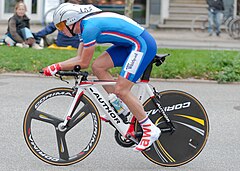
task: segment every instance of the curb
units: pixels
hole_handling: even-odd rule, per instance
[[[188,49],[205,50],[231,50],[238,51],[240,50],[240,46],[236,43],[235,44],[231,43],[219,43],[217,44],[213,42],[201,42],[191,41],[193,42],[188,41],[184,42],[185,41],[181,41],[161,40],[163,41],[158,41],[157,44],[159,48],[167,48],[172,49],[170,48],[177,49]]]
[[[219,83],[216,81],[212,80],[196,79],[192,78],[186,79],[169,79],[155,78],[151,78],[150,82],[170,82],[187,83],[193,83],[210,84],[223,84],[236,85],[240,85],[240,82],[221,83]],[[47,77],[40,74],[26,73],[14,73],[8,72],[10,73],[0,73],[0,78],[1,76],[18,77],[26,77],[45,78],[49,79],[54,77]],[[94,79],[97,77],[89,75],[89,80]]]

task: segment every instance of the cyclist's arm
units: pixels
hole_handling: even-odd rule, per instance
[[[83,42],[80,42],[78,48],[77,52],[77,56],[81,56],[83,48]]]
[[[99,34],[100,34],[100,30],[98,28],[91,25],[84,27],[84,30],[81,35],[82,42],[80,44],[78,50],[78,54],[77,56],[66,61],[60,63],[61,67],[61,70],[72,70],[76,65],[80,65],[81,68],[84,69],[88,68],[89,65],[94,53],[96,45],[96,39]]]
[[[85,48],[83,48],[83,44],[81,42],[80,45],[78,46],[80,46],[79,50],[78,54],[79,53],[76,57],[70,59],[62,62],[60,62],[61,68],[61,70],[72,70],[76,65],[80,65],[82,69],[84,69],[88,68],[89,65],[94,53],[95,49],[95,45]]]

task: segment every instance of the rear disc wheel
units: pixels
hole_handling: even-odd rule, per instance
[[[209,131],[209,122],[207,114],[205,110],[198,100],[189,94],[181,91],[170,90],[168,91],[160,92],[161,96],[160,101],[163,108],[172,122],[176,130],[173,132],[163,132],[157,141],[153,143],[149,150],[142,152],[144,156],[153,162],[159,165],[173,167],[182,165],[187,163],[194,159],[201,152],[205,145],[208,137]],[[144,107],[149,116],[153,123],[161,129],[168,127],[165,120],[159,111],[156,107],[152,99],[150,98],[144,103]],[[140,124],[135,124],[137,131],[141,130]]]

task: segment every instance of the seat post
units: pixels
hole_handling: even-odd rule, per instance
[[[153,59],[149,65],[148,65],[143,74],[140,81],[143,82],[149,82],[152,69],[154,60]]]

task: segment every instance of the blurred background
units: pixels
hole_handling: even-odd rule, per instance
[[[183,29],[190,28],[192,19],[198,15],[207,15],[207,7],[206,0],[134,0],[133,13],[133,18],[144,26],[147,27],[167,29]],[[24,0],[27,6],[27,14],[31,19],[31,23],[41,24],[45,22],[45,20],[51,22],[53,9],[57,7],[61,3],[65,0]],[[125,3],[129,1],[125,0],[79,0],[83,4],[93,4],[105,11],[112,11],[124,14]],[[7,23],[7,20],[12,16],[16,2],[20,0],[0,0],[0,23]],[[227,17],[231,16],[235,16],[239,14],[239,0],[223,0],[225,8],[224,15]]]

